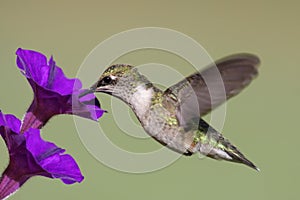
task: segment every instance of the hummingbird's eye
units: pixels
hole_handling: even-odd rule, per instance
[[[107,76],[102,79],[102,80],[104,84],[108,84],[111,83],[112,80],[110,76]]]

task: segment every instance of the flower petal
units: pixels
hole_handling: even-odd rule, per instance
[[[76,115],[94,120],[96,121],[96,120],[102,116],[105,111],[101,109],[101,107],[100,103],[93,93],[81,97],[80,94],[84,93],[87,90],[83,90],[83,89],[78,92],[74,93],[72,97],[72,102],[71,104],[72,106],[68,112],[69,112]]]
[[[32,154],[41,167],[54,178],[60,178],[64,183],[68,184],[72,184],[76,182],[80,182],[84,179],[77,164],[71,156],[67,154],[62,154],[66,151],[58,147],[53,143],[44,141],[40,136],[40,134],[33,134],[30,132],[26,132],[24,135],[26,139],[26,144],[27,148]]]
[[[47,62],[47,58],[41,53],[29,50],[18,49],[16,53],[17,55],[17,64],[23,73],[27,78],[34,92],[34,99],[24,118],[21,130],[21,134],[30,128],[37,128],[39,129],[45,125],[51,117],[60,114],[72,114],[94,120],[96,120],[102,116],[104,111],[100,109],[100,104],[95,95],[91,94],[79,98],[79,94],[84,90],[81,89],[82,85],[80,79],[68,79],[64,74],[62,69],[58,67],[52,57],[50,59],[48,64]]]
[[[73,158],[69,154],[64,154],[65,150],[58,147],[53,143],[45,141],[41,138],[39,129],[30,129],[23,134],[21,134],[11,129],[10,125],[16,126],[17,124],[20,128],[20,120],[12,115],[3,115],[0,111],[0,133],[6,144],[7,145],[10,157],[10,162],[4,173],[14,180],[19,181],[21,186],[29,177],[40,175],[48,177],[61,179],[64,183],[69,184],[82,181],[83,177],[77,164]]]
[[[47,79],[48,79],[47,66],[47,57],[42,54],[41,53],[29,50],[24,50],[20,48],[16,51],[17,57],[17,65],[22,71],[26,77],[32,79],[38,83],[39,84],[43,85],[45,84]]]
[[[82,85],[79,79],[70,79],[66,77],[60,67],[56,66],[55,61],[51,58],[48,65],[46,56],[38,52],[30,50],[24,50],[20,48],[16,51],[17,59],[17,65],[23,72],[25,76],[44,88],[49,90],[54,91],[61,95],[70,95],[75,90],[81,89]]]
[[[9,114],[5,115],[4,116],[0,110],[0,126],[4,126],[9,127],[12,131],[17,132],[20,130],[20,126],[21,124],[20,120],[13,115]]]

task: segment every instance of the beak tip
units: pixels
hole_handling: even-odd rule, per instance
[[[84,91],[80,94],[79,93],[79,98],[80,98],[87,95],[95,92],[95,90],[90,88]]]

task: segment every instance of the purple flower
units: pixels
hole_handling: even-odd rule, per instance
[[[21,133],[30,128],[42,128],[52,116],[60,114],[72,114],[94,120],[96,120],[101,117],[104,111],[100,108],[100,104],[96,97],[92,94],[88,94],[84,96],[79,96],[86,91],[82,89],[82,85],[79,79],[70,79],[66,78],[61,68],[58,67],[52,57],[51,57],[48,63],[46,56],[38,52],[30,50],[24,50],[20,48],[16,51],[17,59],[17,65],[26,77],[32,87],[34,94],[34,98],[24,118],[21,129]]]
[[[65,150],[58,147],[54,144],[43,140],[40,136],[39,130],[30,128],[22,134],[19,132],[21,124],[20,120],[12,115],[3,115],[0,110],[0,133],[6,144],[9,154],[9,162],[8,166],[3,173],[0,182],[0,199],[3,199],[16,191],[30,178],[38,175],[53,178],[58,178],[67,184],[71,184],[82,181],[83,177],[78,166],[73,158],[67,154],[63,154]]]

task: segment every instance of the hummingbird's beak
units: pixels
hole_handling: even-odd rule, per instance
[[[96,82],[96,83],[92,85],[89,89],[87,89],[79,95],[79,99],[80,98],[88,94],[92,93],[97,92],[97,88],[98,82]]]
[[[100,92],[107,93],[109,93],[107,92],[111,90],[108,90],[107,86],[103,86],[98,83],[100,82],[97,82],[89,88],[88,91],[84,92],[87,93],[83,95],[85,95],[89,93],[93,93]]]
[[[87,94],[94,93],[94,89],[92,88],[88,88],[90,89],[87,89],[81,93],[79,94],[79,98],[80,98],[87,95]]]

